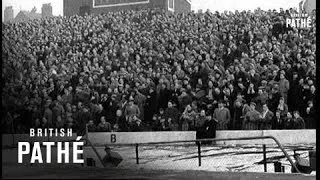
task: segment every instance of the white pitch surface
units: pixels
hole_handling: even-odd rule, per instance
[[[217,146],[211,145],[207,146],[201,145],[201,167],[198,166],[198,153],[196,145],[182,146],[163,145],[159,146],[149,145],[151,146],[139,146],[139,164],[136,164],[136,157],[135,146],[122,147],[116,146],[110,146],[112,151],[119,153],[123,157],[123,161],[119,164],[118,168],[122,169],[132,169],[175,170],[196,170],[219,171],[248,172],[264,172],[264,164],[256,164],[256,163],[263,160],[262,145],[254,146],[243,146],[239,147],[233,146]],[[276,156],[280,156],[284,155],[280,149],[275,147],[267,147],[267,159]],[[85,161],[87,157],[94,158],[97,167],[103,167],[90,147],[84,147],[85,156]],[[283,157],[274,161],[280,161],[285,168],[285,173],[291,173],[291,166],[287,158]],[[274,172],[274,163],[267,163],[267,172]],[[103,158],[105,154],[104,147],[96,147],[97,150],[102,157]],[[304,158],[309,158],[308,151],[297,151]],[[285,149],[293,161],[293,151],[290,147]],[[315,147],[315,145],[302,146],[300,147]]]

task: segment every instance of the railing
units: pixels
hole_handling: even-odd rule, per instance
[[[128,143],[124,144],[120,143],[115,145],[118,145],[135,146],[136,156],[136,164],[139,164],[139,145],[145,145],[160,144],[164,144],[185,143],[190,143],[194,142],[197,144],[198,148],[198,165],[201,166],[201,142],[206,141],[214,141],[212,142],[221,141],[244,140],[265,139],[272,139],[277,145],[281,150],[288,160],[293,168],[297,171],[295,172],[301,173],[292,160],[288,154],[277,139],[275,137],[271,136],[252,136],[254,137],[249,137],[229,138],[221,138],[201,139],[194,140],[174,141],[158,142],[138,143]],[[104,164],[101,157],[94,146],[90,141],[88,137],[88,131],[86,127],[86,139],[89,144],[93,149],[95,153],[103,165],[105,165]],[[265,145],[263,147],[264,167],[265,173],[266,171],[266,150]],[[105,144],[108,145],[110,144]]]
[[[224,138],[214,139],[216,138],[208,139],[201,139],[193,140],[179,141],[161,142],[157,142],[141,143],[137,143],[119,144],[116,145],[135,145],[136,147],[136,161],[138,165],[139,163],[139,156],[138,149],[139,145],[143,145],[160,144],[166,144],[181,143],[185,143],[196,142],[196,143],[198,147],[198,163],[200,167],[201,165],[201,142],[206,141],[214,141],[212,142],[221,141],[225,141],[240,140],[244,140],[263,139],[271,139],[275,141],[275,142],[284,154],[290,163],[295,169],[298,173],[301,173],[296,166],[288,154],[277,139],[275,137],[271,136],[257,136],[253,137],[249,137],[231,138]],[[265,156],[266,151],[264,149],[264,158]],[[265,158],[264,161],[265,163]]]

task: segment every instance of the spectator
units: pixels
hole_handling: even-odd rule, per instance
[[[261,114],[261,121],[260,128],[258,129],[265,130],[272,129],[272,120],[274,115],[273,112],[270,111],[267,105],[268,104],[263,104],[263,110]]]
[[[55,124],[55,127],[59,129],[64,128],[64,126],[65,122],[62,120],[61,116],[58,116]]]
[[[241,130],[242,126],[243,116],[242,112],[243,110],[243,100],[240,96],[240,98],[236,98],[238,99],[234,102],[234,112],[232,122],[232,128],[230,129],[235,130]]]
[[[96,132],[97,130],[97,129],[96,125],[95,125],[93,120],[89,120],[88,125],[87,123],[88,132]]]
[[[280,95],[284,98],[284,102],[287,103],[288,92],[290,87],[290,83],[289,82],[285,77],[285,73],[283,70],[281,74],[280,72],[279,88]]]
[[[95,124],[98,124],[102,116],[105,116],[106,112],[104,109],[102,104],[92,104],[91,109],[91,113],[90,115],[94,121]],[[108,121],[112,123],[110,124],[114,124],[114,119]]]
[[[257,105],[256,109],[258,110],[256,111],[262,112],[262,105],[267,103],[268,99],[268,95],[265,90],[265,88],[261,86],[261,87],[258,88],[258,94],[254,101],[255,101]]]
[[[136,87],[134,94],[135,94],[134,97],[134,103],[138,106],[140,113],[139,111],[139,115],[138,118],[139,116],[141,120],[144,120],[144,106],[146,102],[146,96],[139,92],[139,91]]]
[[[111,130],[111,125],[108,121],[107,123],[106,120],[104,116],[102,116],[100,120],[100,124],[99,122],[97,129],[99,132],[111,132],[112,128]]]
[[[214,138],[216,137],[216,133],[217,121],[214,121],[212,118],[212,116],[207,116],[207,118],[203,125],[204,138]],[[206,144],[210,144],[213,142],[203,142]]]
[[[191,130],[195,129],[195,125],[194,123],[196,120],[197,113],[193,110],[192,109],[191,105],[187,105],[183,113],[182,114],[181,119],[182,117],[182,130],[185,131]]]
[[[271,89],[271,93],[269,94],[268,105],[268,106],[272,112],[275,112],[277,110],[281,96],[279,92],[278,91],[277,85],[276,85]]]
[[[272,129],[284,129],[285,127],[285,123],[284,125],[285,121],[284,118],[286,117],[281,117],[281,111],[279,110],[277,110],[275,114],[275,116],[273,116],[272,123]]]
[[[48,128],[49,126],[48,121],[44,116],[42,119],[41,128],[44,129]]]
[[[131,119],[135,116],[139,117],[140,113],[140,111],[139,107],[135,104],[134,105],[134,100],[132,96],[130,96],[129,100],[130,100],[128,104],[125,108],[125,116],[128,122],[129,120],[129,122],[133,120]]]
[[[256,97],[256,93],[254,83],[250,83],[248,88],[246,96],[246,100],[249,102],[254,101],[252,100]]]
[[[288,104],[290,111],[297,110],[299,110],[299,108],[301,105],[303,101],[302,88],[300,81],[298,77],[298,73],[297,72],[293,72],[293,76],[292,81],[290,84],[291,85],[289,90],[288,93],[288,97],[296,97],[294,98],[289,98],[288,100]]]
[[[219,101],[218,105],[218,109],[217,107],[214,112],[213,117],[218,123],[218,125],[217,129],[222,130],[227,130],[230,123],[231,118],[229,109],[227,108],[225,108],[225,102],[221,101]]]
[[[116,112],[115,124],[112,124],[112,125],[114,128],[116,132],[124,132],[128,131],[128,125],[124,115],[122,114],[122,110],[118,109]]]
[[[153,115],[157,113],[157,107],[156,103],[157,95],[153,88],[150,88],[147,96],[146,97],[145,110],[145,115],[144,115],[146,123],[151,123],[151,119],[153,118]]]
[[[277,107],[277,111],[278,109],[281,113],[282,118],[283,117],[287,114],[288,110],[288,107],[286,103],[285,105],[285,100],[282,96],[279,101],[279,103]]]
[[[170,91],[167,89],[167,85],[164,83],[160,83],[162,84],[159,84],[161,88],[159,94],[159,100],[158,105],[159,103],[159,108],[166,108],[169,100],[170,95]]]
[[[294,129],[293,117],[292,116],[291,112],[288,112],[285,118],[284,119],[284,129]]]
[[[152,132],[153,131],[161,131],[162,129],[162,125],[159,119],[158,120],[158,116],[156,114],[152,117],[152,121],[150,125],[151,125]]]
[[[164,112],[164,116],[165,118],[168,122],[171,130],[178,130],[178,126],[179,126],[178,124],[180,115],[179,111],[175,107],[174,108],[172,103],[170,100],[168,103],[168,106]]]
[[[306,109],[306,115],[305,119],[306,129],[315,129],[316,127],[315,116],[315,112],[314,108],[313,101],[309,100],[311,101],[308,101],[308,107]]]
[[[258,126],[261,118],[261,114],[257,111],[256,112],[255,106],[257,105],[253,102],[251,102],[250,104],[249,111],[245,114],[243,127],[244,125],[243,129],[248,130],[258,130],[259,128]]]
[[[165,120],[164,110],[161,108],[160,107],[159,114],[157,116],[157,121],[159,122],[160,126],[160,130],[164,130],[167,129],[168,125],[166,119]]]
[[[134,116],[133,116],[131,124],[130,122],[129,125],[130,131],[135,132],[144,131],[144,127],[142,123],[141,119],[139,119],[136,115]]]
[[[203,132],[203,126],[206,120],[207,120],[207,116],[206,115],[205,110],[201,110],[200,113],[200,115],[195,118],[195,127],[197,139],[204,137]]]
[[[49,127],[51,127],[53,126],[53,113],[50,107],[51,101],[52,100],[47,100],[45,106],[44,117],[46,120],[44,124],[48,125],[47,129]]]
[[[305,129],[305,123],[301,116],[300,115],[298,111],[294,111],[293,113],[294,117],[293,118],[293,122],[292,129]]]
[[[108,120],[110,122],[114,121],[117,108],[117,105],[116,96],[117,95],[113,94],[108,97],[110,98],[105,99],[105,100],[102,105],[104,110],[105,110],[105,114],[106,120]]]
[[[80,101],[78,104],[79,109],[77,113],[75,118],[74,118],[76,122],[76,123],[75,127],[76,126],[78,131],[76,132],[80,134],[85,132],[85,126],[88,120],[89,118],[90,120],[90,115],[89,108],[85,106],[84,107]]]
[[[75,129],[75,125],[74,120],[72,116],[72,113],[67,113],[67,117],[65,126],[66,128],[70,128],[74,130],[75,130],[74,127]]]
[[[35,121],[33,128],[38,129],[36,128],[41,128],[41,123],[40,119],[37,118]]]
[[[180,96],[178,97],[180,106],[180,108],[184,110],[186,107],[188,105],[192,103],[192,98],[188,95],[184,89],[183,89]]]
[[[62,117],[65,117],[65,112],[64,108],[58,100],[55,100],[54,103],[54,105],[52,109],[52,119],[53,117],[52,121],[57,125],[56,122],[57,124],[58,118],[59,117],[61,118],[59,119],[60,121],[58,124],[60,124],[59,127],[61,124],[62,122],[63,124]]]

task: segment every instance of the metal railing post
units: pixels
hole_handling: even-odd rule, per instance
[[[302,173],[300,171],[294,163],[290,157],[284,149],[280,143],[275,137],[271,136],[267,136],[267,138],[269,138],[273,139],[284,154],[286,156],[290,163],[298,173]]]
[[[139,164],[139,159],[138,148],[138,144],[136,144],[136,149],[135,147],[136,153],[136,164]]]
[[[264,172],[267,172],[267,163],[266,160],[267,162],[266,157],[266,146],[267,145],[263,144],[263,158],[264,168]]]
[[[277,161],[275,162],[274,163],[274,172],[282,172],[281,167],[281,165],[282,167],[281,162]]]
[[[200,167],[201,165],[201,145],[200,147],[201,141],[199,141],[197,142],[198,150],[198,161]]]

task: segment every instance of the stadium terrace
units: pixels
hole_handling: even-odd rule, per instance
[[[3,66],[3,82],[2,105],[4,114],[2,127],[5,133],[28,133],[29,129],[70,128],[76,133],[81,135],[87,125],[90,132],[163,131],[197,131],[199,136],[214,136],[214,130],[309,129],[315,129],[316,79],[316,38],[315,18],[312,18],[311,27],[306,29],[300,29],[293,27],[286,27],[286,19],[294,10],[268,11],[261,10],[236,12],[174,13],[158,9],[144,9],[136,11],[130,10],[83,16],[75,15],[68,17],[51,17],[15,23],[3,23],[3,44],[2,48]]]

